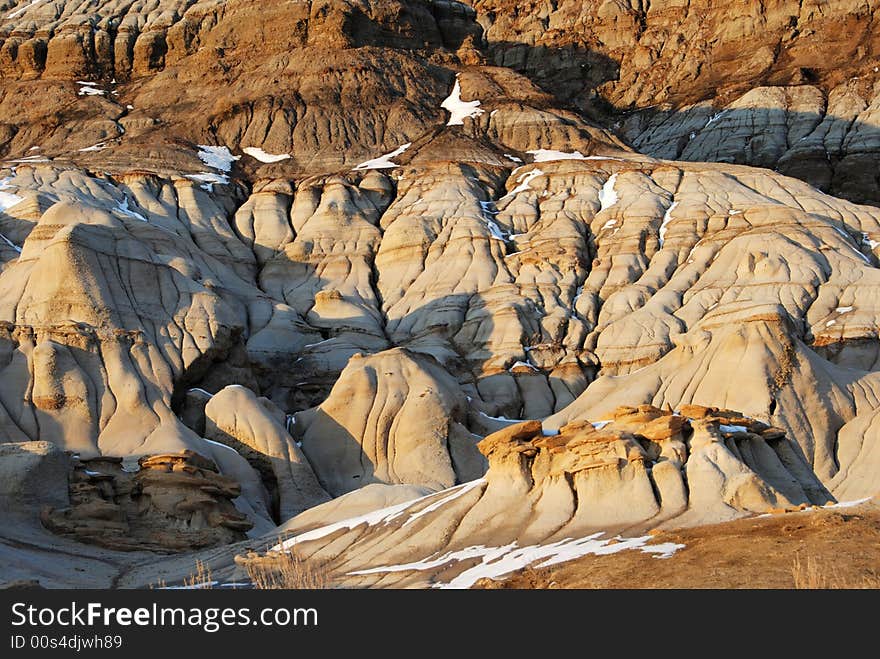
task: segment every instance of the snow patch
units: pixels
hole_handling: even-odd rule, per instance
[[[80,152],[96,152],[101,151],[109,147],[106,142],[101,142],[96,144],[89,147],[84,148],[77,150]]]
[[[352,575],[381,574],[393,572],[422,571],[439,568],[449,564],[480,558],[480,563],[464,571],[448,583],[435,584],[433,588],[450,589],[460,589],[469,588],[481,578],[497,578],[536,563],[538,568],[546,567],[588,555],[609,555],[628,550],[637,550],[654,555],[658,558],[668,558],[685,545],[670,543],[649,545],[652,535],[625,539],[620,537],[601,539],[604,534],[600,532],[580,539],[569,538],[547,545],[520,547],[515,542],[499,547],[474,546],[405,564],[379,567],[348,573]]]
[[[587,158],[578,151],[570,152],[566,152],[554,150],[542,149],[526,151],[533,156],[533,162],[537,163],[562,160],[586,160]]]
[[[836,312],[840,314],[844,314],[852,311],[854,307],[852,306],[841,306],[836,308]]]
[[[203,163],[216,170],[226,173],[230,172],[234,162],[240,160],[240,156],[234,156],[227,147],[223,146],[198,145],[198,156]]]
[[[446,491],[451,493],[446,497],[425,507],[421,510],[411,515],[403,525],[404,527],[412,523],[418,519],[436,510],[450,502],[462,496],[473,489],[485,483],[485,479],[477,479]]]
[[[195,590],[212,589],[220,584],[220,581],[213,581],[188,585],[174,586],[164,586],[157,589],[159,590]]]
[[[26,164],[44,163],[50,162],[50,159],[39,155],[33,155],[17,159],[13,159],[7,162],[15,163]]]
[[[131,209],[129,204],[130,204],[128,197],[124,196],[122,201],[118,204],[117,209],[125,215],[144,222],[148,222],[148,219],[143,215]]]
[[[840,502],[824,506],[822,507],[828,509],[847,508],[855,507],[870,501],[874,498],[870,496],[868,497],[856,500]]]
[[[391,159],[404,153],[411,145],[411,143],[406,143],[391,152],[374,159],[366,161],[354,167],[355,171],[360,170],[383,169],[399,167]]]
[[[669,224],[672,220],[672,212],[677,206],[679,202],[673,202],[668,208],[665,213],[658,234],[658,239],[659,247],[662,248],[665,241],[665,237]]]
[[[748,432],[748,428],[744,426],[738,425],[727,425],[721,424],[719,428],[721,432],[734,433],[743,433]]]
[[[335,340],[334,338],[328,338],[316,343],[308,344],[304,345],[303,348],[310,348],[322,345],[331,342]]]
[[[213,185],[218,184],[225,185],[229,183],[229,178],[228,176],[211,173],[204,173],[200,174],[196,174],[186,175],[186,178],[198,183],[202,183],[201,188],[209,192],[213,191]]]
[[[719,120],[728,110],[723,110],[715,114],[710,117],[704,127],[704,128],[709,126],[713,123]]]
[[[518,163],[522,163],[523,161],[519,158],[509,154],[504,154],[504,157],[513,162]]]
[[[615,189],[615,185],[617,178],[617,173],[611,175],[603,185],[603,186],[599,193],[600,209],[599,213],[612,207],[619,201],[619,197]]]
[[[463,125],[465,118],[474,118],[485,113],[480,107],[481,101],[477,100],[465,102],[461,98],[461,90],[459,76],[457,75],[453,89],[449,96],[441,103],[441,107],[450,113],[450,117],[446,125],[448,126]]]
[[[527,362],[521,361],[517,361],[507,370],[511,371],[516,368],[521,367],[525,367],[533,371],[540,371],[536,367],[531,364]]]
[[[244,153],[263,163],[277,163],[291,158],[290,154],[271,154],[266,152],[260,148],[252,147],[247,147],[242,149]]]
[[[24,198],[16,194],[4,191],[2,187],[0,187],[0,212],[4,212],[25,200]]]
[[[20,203],[24,201],[24,198],[16,194],[5,191],[9,188],[12,177],[8,177],[0,180],[0,212],[5,212]],[[0,233],[0,239],[6,244],[20,254],[23,249],[7,238],[4,234]]]
[[[496,421],[500,421],[510,423],[518,423],[526,421],[526,419],[510,419],[504,416],[500,416],[496,417],[495,416],[491,416],[483,412],[479,412],[479,414],[485,417]]]
[[[297,543],[311,541],[325,537],[339,530],[346,529],[350,530],[362,525],[375,526],[389,522],[401,516],[403,512],[417,503],[438,495],[439,493],[435,492],[415,499],[344,520],[294,536],[272,547],[269,551],[287,551]],[[443,491],[450,495],[452,490],[472,486],[472,482]]]
[[[530,185],[533,180],[545,174],[542,170],[536,168],[520,176],[517,182],[518,186],[506,194],[505,197],[513,196],[522,192],[530,191]]]
[[[226,146],[198,145],[199,150],[197,155],[204,164],[222,173],[222,174],[208,172],[197,174],[186,175],[187,179],[201,184],[201,188],[211,193],[214,184],[226,185],[230,182],[228,174],[231,170],[234,162],[240,160],[240,156],[234,156]]]
[[[40,3],[44,0],[31,0],[30,3],[25,5],[6,15],[6,20],[13,19],[21,15],[31,8]]]
[[[494,202],[488,201],[479,201],[483,214],[483,218],[486,223],[492,238],[506,242],[507,237],[494,220],[494,216],[498,214],[498,212],[494,206]]]
[[[97,83],[86,81],[76,81],[80,88],[78,91],[78,96],[102,96],[106,95],[107,91],[96,87]]]

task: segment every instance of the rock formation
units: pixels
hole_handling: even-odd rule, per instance
[[[241,540],[253,525],[243,514],[235,510],[231,501],[242,493],[236,481],[217,473],[211,462],[195,454],[185,452],[177,455],[157,455],[139,460],[137,472],[132,473],[119,459],[95,458],[77,464],[70,479],[70,507],[63,509],[45,508],[41,517],[44,525],[58,534],[72,536],[81,542],[96,544],[117,550],[137,550],[176,551],[196,549]]]
[[[39,552],[80,546],[101,583],[144,585],[145,552],[204,552],[219,562],[285,532],[353,585],[470,584],[469,559],[493,563],[486,551],[517,564],[542,552],[609,551],[615,533],[624,547],[655,551],[640,533],[665,524],[693,525],[874,495],[880,487],[877,436],[880,402],[880,211],[878,203],[873,7],[784,2],[742,10],[706,5],[600,3],[413,0],[62,2],[4,0],[0,25],[0,391],[0,472],[9,474],[0,505],[18,520],[0,533],[0,553],[63,586],[63,570],[37,569]],[[416,562],[431,568],[380,569]]]
[[[467,401],[454,379],[429,358],[401,349],[395,349],[370,357],[355,355],[341,375],[326,401],[319,406],[295,415],[293,429],[321,481],[332,495],[338,496],[372,483],[417,485],[436,490],[479,478],[485,470],[484,462],[477,451],[478,437],[469,432],[465,424]]]
[[[287,526],[293,537],[266,554],[268,562],[282,549],[295,549],[300,555],[323,563],[338,582],[353,586],[413,587],[420,586],[469,585],[486,573],[501,575],[536,562],[618,549],[608,542],[618,531],[633,537],[652,529],[727,520],[746,515],[801,509],[830,500],[800,457],[791,450],[784,431],[728,410],[690,405],[675,414],[645,405],[619,408],[599,422],[579,421],[564,425],[558,433],[544,430],[539,420],[517,423],[486,437],[478,446],[490,462],[486,477],[446,491],[341,520],[328,516],[329,525],[311,529],[307,521]],[[651,545],[643,535],[631,548],[663,554],[676,548]]]
[[[557,97],[598,115],[611,114],[635,149],[653,156],[682,160],[731,162],[773,168],[804,180],[825,191],[861,203],[880,203],[876,173],[880,150],[877,113],[878,53],[880,41],[871,26],[878,9],[874,4],[809,2],[739,3],[720,6],[710,2],[607,2],[470,0],[484,29],[490,60],[525,74]]]
[[[244,457],[260,475],[269,496],[266,502],[274,513],[273,517],[281,523],[314,506],[329,500],[329,495],[320,487],[309,462],[287,432],[285,415],[269,399],[259,399],[250,391],[237,384],[224,389],[211,399],[205,409],[206,423],[205,437],[229,446]]]

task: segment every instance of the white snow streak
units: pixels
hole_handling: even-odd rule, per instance
[[[748,432],[748,428],[744,426],[736,425],[725,425],[721,424],[719,428],[721,432],[733,433],[737,433],[741,432],[743,433]]]
[[[439,568],[452,563],[481,558],[480,563],[464,571],[447,583],[434,584],[434,588],[451,589],[469,588],[481,578],[497,578],[536,563],[536,567],[545,567],[591,554],[597,556],[614,554],[627,550],[637,550],[655,555],[659,558],[668,558],[685,545],[667,543],[648,545],[652,535],[625,539],[620,537],[600,539],[604,534],[600,532],[581,539],[566,539],[550,544],[525,547],[518,547],[516,542],[500,547],[473,546],[411,563],[373,568],[348,573],[352,575],[381,574],[393,572],[422,571]]]
[[[728,110],[723,110],[715,114],[710,117],[704,127],[704,128],[709,126],[715,122],[723,116]]]
[[[533,162],[537,163],[562,160],[586,160],[587,158],[578,151],[570,152],[564,152],[555,150],[541,149],[526,151],[533,156]]]
[[[198,583],[190,585],[174,586],[166,586],[158,588],[160,590],[193,590],[212,589],[221,584],[215,580],[210,582]]]
[[[485,483],[485,479],[478,479],[448,490],[451,494],[444,498],[427,506],[423,509],[411,515],[407,521],[402,525],[404,527],[412,523],[418,519],[436,510],[450,502],[462,496],[481,484]]]
[[[201,187],[211,193],[214,184],[226,185],[230,182],[227,174],[231,171],[233,163],[242,157],[232,155],[226,146],[198,145],[199,150],[197,155],[202,162],[213,169],[222,172],[222,174],[208,172],[197,174],[186,175],[187,178],[195,182],[202,183]]]
[[[24,198],[16,194],[6,191],[10,186],[11,176],[0,180],[0,212],[4,212],[25,200]],[[15,244],[0,232],[0,239],[17,252],[22,253],[22,248]]]
[[[13,19],[21,15],[31,8],[40,3],[44,0],[31,0],[30,3],[25,5],[6,15],[6,20]]]
[[[230,172],[235,161],[240,160],[240,156],[234,156],[227,147],[222,146],[198,145],[199,150],[198,157],[208,166],[216,170],[226,173]]]
[[[15,244],[7,238],[4,234],[0,233],[0,239],[17,252],[20,253],[22,252],[22,248]]]
[[[539,369],[527,362],[521,361],[517,361],[507,370],[511,371],[516,368],[521,367],[525,367],[533,371],[538,371]]]
[[[237,455],[239,455],[237,451],[231,447],[225,444],[204,438],[201,439],[209,444],[231,451]]]
[[[109,147],[106,142],[101,142],[96,144],[89,147],[84,148],[77,150],[80,152],[96,152],[101,151]]]
[[[209,398],[213,398],[213,394],[201,388],[192,388],[187,391],[190,392],[199,392],[204,394],[208,396]]]
[[[870,496],[868,497],[856,500],[840,502],[823,506],[823,508],[830,509],[849,508],[857,506],[871,501],[874,498]]]
[[[543,171],[536,168],[520,176],[517,182],[518,186],[506,194],[505,197],[509,196],[513,196],[522,192],[529,191],[531,182],[538,177],[544,175]]]
[[[854,252],[865,262],[870,264],[870,259],[864,254],[855,248],[849,241],[852,240],[852,236],[850,234],[839,227],[832,225],[832,228],[844,238],[847,244],[850,248]],[[863,239],[863,244],[865,244]]]
[[[441,103],[441,107],[451,114],[446,126],[463,125],[465,118],[474,118],[484,114],[484,110],[480,108],[481,102],[477,100],[465,102],[461,98],[461,90],[459,78],[457,75],[451,94]]]
[[[546,149],[528,150],[527,153],[533,156],[534,163],[565,160],[580,160],[587,161],[598,160],[621,161],[621,159],[609,156],[595,155],[585,156],[578,151],[568,152]]]
[[[602,188],[599,193],[600,208],[600,212],[604,211],[613,206],[620,200],[615,190],[615,185],[617,177],[616,173],[610,176],[608,180],[604,183]]]
[[[139,220],[143,222],[148,222],[148,219],[143,215],[131,209],[129,205],[130,203],[128,197],[124,196],[122,201],[118,205],[118,210],[124,214],[135,219]]]
[[[661,225],[659,229],[659,238],[658,236],[659,247],[662,248],[664,244],[668,225],[672,219],[672,212],[678,204],[678,202],[673,202],[666,211]]]
[[[496,417],[495,416],[491,416],[483,412],[479,412],[479,414],[487,418],[497,421],[512,423],[517,423],[526,421],[526,419],[510,419],[504,416],[500,416]]]
[[[96,85],[97,83],[86,81],[77,81],[77,84],[81,86],[78,92],[78,96],[102,96],[106,95],[106,90],[99,89]]]
[[[494,202],[488,201],[479,201],[483,214],[483,218],[487,225],[491,236],[496,239],[506,242],[507,238],[503,232],[494,220],[494,216],[498,214],[498,212],[494,206]]]
[[[354,170],[361,170],[380,169],[393,168],[399,166],[391,160],[391,159],[404,153],[411,145],[411,143],[407,143],[391,152],[374,159],[366,161],[354,167]]]
[[[389,522],[398,517],[405,511],[417,503],[440,494],[435,492],[422,497],[341,521],[294,536],[271,548],[271,551],[277,551],[288,550],[297,543],[311,541],[325,537],[339,530],[346,529],[350,530],[362,525],[375,526]],[[457,489],[475,487],[474,483],[480,483],[484,481],[478,480],[443,491],[448,495]]]
[[[264,151],[260,148],[252,147],[247,147],[242,149],[244,153],[263,163],[277,163],[291,158],[290,154],[271,154]]]

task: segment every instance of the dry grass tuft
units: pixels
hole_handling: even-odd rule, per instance
[[[196,559],[196,571],[184,580],[184,584],[187,588],[200,589],[212,589],[216,583],[212,576],[212,572],[209,566],[199,559]]]
[[[855,580],[842,577],[835,568],[821,565],[817,559],[809,556],[802,560],[801,555],[796,555],[791,570],[795,589],[880,589],[880,575],[876,574],[863,575]]]
[[[243,563],[249,578],[257,589],[325,589],[330,587],[329,573],[325,565],[316,561],[302,558],[293,550],[269,551],[262,555],[250,555]]]

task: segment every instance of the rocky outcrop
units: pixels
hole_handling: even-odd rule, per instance
[[[336,497],[372,483],[420,485],[431,489],[441,489],[481,476],[486,467],[475,446],[479,438],[470,433],[465,426],[467,402],[456,381],[429,358],[401,349],[395,349],[369,357],[355,355],[341,375],[326,401],[317,407],[297,414],[292,430],[326,490]]]
[[[133,175],[121,180],[90,177],[76,170],[23,166],[3,184],[22,201],[7,210],[0,227],[23,244],[0,276],[7,318],[2,403],[11,439],[47,438],[86,457],[102,454],[132,456],[200,448],[201,412],[181,423],[191,388],[214,392],[241,383],[287,412],[338,405],[327,397],[352,357],[398,346],[433,357],[430,379],[455,383],[454,403],[439,403],[437,415],[459,431],[431,430],[439,438],[492,431],[497,417],[574,419],[626,403],[729,405],[789,431],[823,482],[837,474],[837,433],[849,420],[874,409],[877,315],[871,296],[879,213],[826,196],[781,175],[728,165],[680,164],[635,157],[601,157],[535,151],[538,162],[515,169],[507,179],[498,167],[430,162],[401,168],[397,177],[369,171],[287,185],[265,185],[243,202],[232,187],[218,186],[213,194],[194,182]],[[379,482],[448,486],[478,472],[454,467],[423,481],[381,476]],[[331,495],[349,491],[353,475],[370,478],[366,465],[330,487]],[[804,405],[812,381],[838,393]],[[735,376],[749,387],[733,385],[727,359],[748,346]],[[375,441],[345,421],[354,448]]]
[[[76,465],[70,477],[70,508],[45,508],[42,515],[43,524],[55,533],[119,551],[189,551],[243,539],[253,524],[233,506],[232,500],[242,493],[236,481],[217,473],[214,463],[190,452],[171,455],[157,455],[141,459],[134,470],[118,458],[101,457],[83,461]]]
[[[877,7],[852,3],[795,2],[751,3],[721,6],[706,0],[685,3],[666,1],[649,3],[623,2],[580,3],[570,0],[515,3],[508,0],[469,0],[484,28],[491,55],[498,64],[524,71],[567,99],[589,104],[589,92],[598,88],[603,97],[618,108],[636,108],[665,103],[682,106],[720,94],[732,98],[756,86],[818,82],[831,87],[852,76],[869,70],[880,43],[871,27]]]
[[[781,2],[720,5],[706,2],[598,3],[490,0],[470,0],[485,30],[489,56],[495,63],[522,72],[550,92],[590,113],[608,116],[636,149],[651,156],[696,161],[732,162],[772,168],[807,181],[825,191],[861,203],[878,204],[876,171],[880,150],[877,135],[877,55],[880,44],[871,26],[878,8],[854,3]]]
[[[824,191],[861,203],[880,205],[878,193],[877,165],[880,160],[880,97],[870,76],[852,78],[827,92],[816,86],[757,87],[725,105],[713,101],[667,110],[647,110],[635,113],[620,128],[638,150],[653,156],[680,160],[726,162],[766,167],[803,180]]]
[[[228,446],[244,457],[259,474],[268,494],[266,502],[276,521],[281,523],[315,506],[328,501],[330,497],[319,484],[312,468],[305,456],[286,430],[287,418],[268,398],[258,398],[249,390],[236,384],[224,389],[212,397],[205,408],[206,423],[205,437]]]
[[[733,21],[727,7],[597,4],[475,2],[477,13],[458,3],[385,0],[260,3],[255,1],[43,2],[7,2],[0,33],[0,153],[8,159],[0,173],[0,441],[16,446],[0,456],[37,473],[60,457],[25,447],[41,440],[78,456],[68,503],[52,493],[46,524],[64,535],[116,549],[183,550],[275,535],[279,523],[324,557],[365,584],[425,583],[398,562],[426,561],[440,570],[452,559],[521,561],[537,552],[610,548],[592,534],[642,530],[665,523],[695,524],[875,493],[877,487],[876,422],[880,389],[879,210],[826,195],[785,172],[852,199],[876,202],[873,37],[862,29],[873,10],[778,3]],[[643,156],[596,123],[611,117]],[[826,40],[821,31],[842,25],[852,32]],[[628,536],[619,543],[647,550],[647,541]],[[46,543],[44,528],[24,534]]]
[[[290,528],[297,531],[276,550],[292,548],[303,558],[321,562],[339,583],[361,587],[468,586],[488,572],[499,576],[536,562],[562,560],[589,553],[611,553],[628,547],[661,554],[675,551],[675,547],[651,546],[644,533],[651,528],[681,527],[763,513],[797,510],[828,501],[827,495],[817,491],[805,463],[792,452],[785,432],[732,411],[690,405],[675,414],[648,405],[619,408],[602,420],[572,422],[556,432],[544,430],[538,420],[514,424],[483,439],[479,446],[490,462],[485,478],[438,493],[311,529],[308,523]]]
[[[84,5],[55,2],[27,3],[8,13],[0,32],[0,107],[8,110],[0,127],[0,151],[19,159],[64,159],[105,171],[146,170],[166,175],[173,172],[199,175],[205,170],[192,145],[227,145],[241,159],[238,168],[248,175],[261,172],[303,177],[346,170],[408,144],[424,145],[446,125],[449,115],[441,106],[453,90],[457,70],[482,64],[480,27],[471,8],[459,3],[406,0],[335,0],[277,3],[270,8],[254,0],[221,1],[163,0],[155,3],[106,1]],[[548,129],[603,145],[620,145],[609,133],[590,126],[576,114],[559,109],[549,96],[540,94],[522,77],[510,71],[485,73],[486,90],[504,104],[479,132],[503,130],[511,140],[501,150],[482,140],[457,136],[453,139],[476,158],[500,164],[504,150],[515,150]],[[513,112],[531,117],[525,122],[514,120]],[[39,94],[39,106],[22,102]]]

